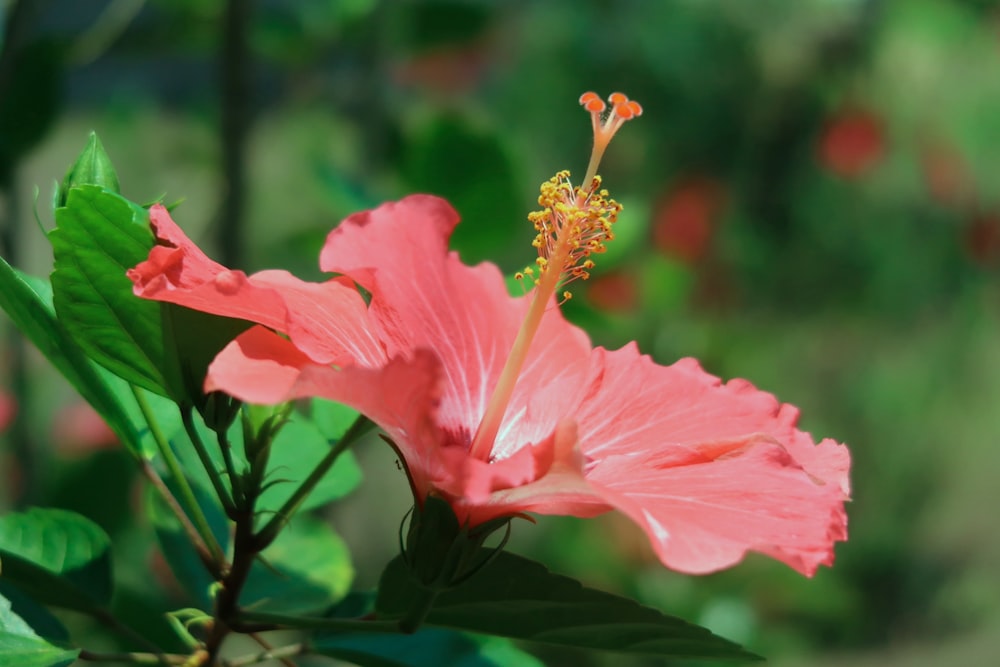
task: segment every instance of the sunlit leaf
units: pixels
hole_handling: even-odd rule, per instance
[[[146,211],[125,199],[95,186],[81,186],[69,190],[66,207],[56,210],[57,227],[49,235],[55,258],[55,269],[52,275],[55,306],[59,321],[88,356],[127,381],[162,395],[170,395],[168,378],[164,370],[170,367],[164,345],[163,324],[160,304],[135,297],[126,271],[145,259],[154,243]]]
[[[325,523],[307,516],[299,515],[279,534],[275,542],[262,553],[263,562],[255,562],[242,597],[247,608],[272,612],[287,613],[317,611],[331,607],[346,595],[354,576],[348,548],[339,536]]]
[[[33,508],[23,513],[11,513],[0,518],[0,575],[40,602],[83,611],[106,607],[110,601],[112,593],[110,539],[101,528],[85,517],[65,510]]]
[[[19,616],[13,610],[10,602],[0,594],[0,660],[0,664],[21,667],[66,667],[76,660],[79,651],[60,647],[41,637]]]
[[[36,634],[49,640],[62,643],[69,641],[69,633],[59,620],[46,608],[18,589],[13,585],[5,582],[0,572],[0,597],[6,598],[12,612],[23,620]]]

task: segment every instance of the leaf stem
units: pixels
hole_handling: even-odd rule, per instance
[[[221,476],[210,456],[195,426],[193,419],[193,409],[190,405],[179,406],[185,430],[195,450],[228,517],[232,520],[236,508],[230,493],[226,488]]]
[[[148,404],[144,395],[135,385],[130,385],[131,389],[160,453],[164,460],[170,473],[174,480],[191,519],[196,529],[210,552],[212,559],[221,570],[225,563],[225,556],[220,545],[216,539],[184,473]]]
[[[78,655],[78,660],[105,663],[110,662],[155,665],[183,665],[188,660],[188,656],[177,654],[159,654],[138,652],[110,653],[97,652],[84,649]]]
[[[226,431],[221,430],[216,432],[217,436],[217,441],[222,454],[227,475],[229,478],[233,496],[233,503],[237,508],[245,506],[247,501],[244,490],[241,483],[242,479],[236,469],[229,440]]]
[[[324,457],[284,504],[256,535],[256,539],[261,551],[270,544],[302,503],[326,474],[336,461],[338,457],[375,425],[364,415],[358,417],[340,439],[335,443]]]
[[[268,624],[279,627],[286,628],[324,630],[348,633],[364,632],[373,633],[393,633],[399,630],[399,621],[332,618],[303,616],[241,610],[239,616],[241,622]]]
[[[211,573],[214,578],[221,578],[221,570],[215,561],[205,542],[175,497],[149,462],[141,457],[137,457],[142,474],[159,494],[161,498],[179,522],[187,538],[192,545],[202,563]]]

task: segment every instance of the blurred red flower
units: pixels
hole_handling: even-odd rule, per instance
[[[592,277],[588,283],[586,292],[588,300],[594,307],[607,312],[627,313],[635,310],[639,297],[635,277],[625,272],[616,270]]]
[[[681,181],[659,200],[654,211],[653,224],[653,241],[657,249],[666,255],[689,264],[695,264],[705,256],[710,246],[714,230],[725,203],[725,188],[713,179],[702,177],[691,177]]]
[[[882,120],[872,112],[862,108],[854,108],[840,111],[828,120],[821,135],[817,149],[820,163],[834,173],[845,178],[853,178],[859,176],[872,167],[883,157],[885,150],[885,133]]]
[[[59,410],[54,419],[52,438],[57,450],[64,454],[82,454],[103,449],[113,448],[118,445],[118,438],[100,415],[87,402],[77,401]]]
[[[3,433],[8,428],[15,418],[17,411],[17,403],[13,396],[4,392],[0,392],[0,433]]]
[[[967,256],[975,262],[984,266],[994,266],[1000,262],[1000,216],[996,213],[985,213],[977,216],[965,227],[964,244]]]
[[[964,206],[970,204],[975,194],[975,185],[969,165],[961,153],[950,143],[943,141],[934,141],[922,147],[920,154],[920,164],[929,196],[940,204],[951,206]]]

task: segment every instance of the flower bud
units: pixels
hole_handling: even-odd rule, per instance
[[[65,206],[70,188],[82,185],[96,185],[116,194],[120,194],[120,187],[116,172],[96,133],[91,131],[87,145],[67,172],[57,191],[54,202],[56,209]]]

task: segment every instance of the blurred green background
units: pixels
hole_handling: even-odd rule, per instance
[[[135,201],[184,200],[174,217],[216,257],[242,268],[282,267],[318,279],[317,252],[327,231],[348,213],[417,191],[445,195],[464,216],[453,243],[468,262],[491,260],[511,273],[532,261],[530,212],[540,182],[564,167],[581,176],[590,150],[590,120],[576,104],[580,92],[621,90],[644,105],[645,115],[621,130],[601,169],[612,195],[625,205],[616,241],[565,309],[600,344],[616,347],[632,339],[661,363],[695,355],[715,375],[745,378],[802,408],[804,429],[848,443],[855,457],[849,541],[838,546],[837,565],[808,580],[764,557],[707,578],[680,576],[661,567],[637,530],[614,516],[588,521],[553,519],[515,526],[513,550],[543,559],[555,569],[703,624],[769,657],[774,665],[985,665],[1000,662],[1000,483],[1000,279],[1000,3],[990,0],[666,0],[653,1],[129,0],[0,0],[4,39],[0,56],[0,252],[14,264],[39,275],[50,271],[51,253],[37,225],[52,228],[51,191],[95,129],[118,170],[124,194]],[[138,498],[132,466],[95,419],[7,325],[0,357],[0,439],[0,509],[30,504],[71,507],[94,518],[115,537],[124,600],[139,619],[158,604],[185,606],[176,587],[149,588],[149,569],[163,576],[146,520],[122,512]],[[360,451],[368,478],[362,492],[330,513],[356,553],[359,586],[370,586],[393,553],[408,492],[388,450],[373,443]],[[551,664],[627,664],[617,658],[540,654]]]

